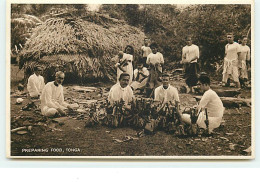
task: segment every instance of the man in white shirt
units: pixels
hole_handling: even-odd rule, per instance
[[[213,129],[218,128],[223,120],[224,109],[223,104],[221,100],[214,90],[213,91],[210,87],[210,79],[207,75],[203,75],[199,77],[199,81],[198,85],[200,85],[200,88],[204,93],[201,99],[199,104],[196,109],[197,111],[198,118],[196,123],[200,128],[207,129],[206,122],[205,124],[206,117],[205,108],[207,108],[208,119],[209,123],[208,128],[210,133],[211,133]],[[186,124],[191,125],[191,121],[190,116],[189,114],[183,114],[182,117],[182,122]]]
[[[149,72],[146,67],[144,67],[142,62],[141,61],[137,63],[137,69],[134,70],[134,80],[131,84],[130,86],[134,89],[132,90],[138,90],[136,89],[142,90],[144,89],[147,83],[148,78],[149,74]]]
[[[161,106],[161,107],[158,108],[158,111],[164,108],[166,104],[167,103],[174,106],[179,105],[180,101],[179,99],[178,90],[174,87],[169,84],[169,75],[167,74],[163,74],[162,77],[162,85],[156,88],[154,94],[154,101],[156,102],[160,102]],[[176,108],[179,109],[179,107]]]
[[[164,63],[164,59],[162,54],[159,52],[158,51],[158,46],[156,43],[152,43],[150,46],[152,50],[152,53],[149,54],[146,62],[148,66],[149,64],[149,71],[150,73],[148,82],[147,95],[149,97],[153,90],[161,84],[160,80],[159,80],[162,73],[162,67]]]
[[[34,74],[29,77],[27,85],[27,89],[31,98],[39,98],[39,96],[40,96],[45,85],[44,80],[44,79],[40,74],[42,70],[41,67],[37,66],[34,69]]]
[[[150,47],[149,46],[149,38],[145,38],[144,41],[144,46],[141,47],[142,53],[142,62],[144,67],[147,67],[148,65],[147,66],[146,61],[148,56],[152,51]]]
[[[190,89],[191,94],[193,91],[193,86],[196,86],[198,77],[197,76],[198,68],[198,64],[197,62],[199,58],[199,47],[196,45],[192,44],[192,38],[189,36],[187,36],[186,40],[186,44],[187,44],[182,50],[182,59],[181,63],[185,64],[184,65],[186,81],[186,83]]]
[[[249,63],[250,59],[250,50],[249,46],[246,45],[248,40],[247,37],[248,36],[243,36],[242,40],[242,44],[240,46],[240,53],[238,57],[238,62],[239,74],[239,78],[241,86],[242,87],[246,86],[245,85],[245,83],[248,79],[248,73],[247,64]]]
[[[67,103],[64,101],[63,88],[62,84],[64,80],[65,75],[63,72],[59,71],[55,74],[55,81],[49,82],[46,84],[42,92],[42,94],[40,98],[41,100],[41,111],[43,115],[49,117],[60,116],[64,116],[66,113],[66,109],[72,109],[71,105]]]
[[[234,42],[234,36],[232,33],[228,33],[227,36],[228,43],[225,47],[225,53],[223,69],[223,77],[222,81],[225,86],[229,86],[228,80],[231,76],[232,77],[234,82],[235,82],[237,87],[240,88],[239,76],[238,69],[238,58],[240,51],[240,46],[238,43]]]
[[[111,87],[108,98],[109,103],[112,105],[117,101],[123,100],[126,107],[129,107],[130,102],[133,101],[134,97],[133,92],[131,88],[128,84],[129,84],[130,76],[128,73],[122,73],[119,78],[119,83],[117,83]]]

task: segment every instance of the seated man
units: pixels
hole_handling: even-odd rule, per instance
[[[142,62],[138,62],[137,67],[138,68],[134,70],[134,80],[131,84],[130,86],[134,89],[132,90],[138,90],[136,89],[142,90],[144,89],[147,83],[148,78],[149,74],[149,72],[146,67],[143,67],[143,63]]]
[[[37,67],[37,65],[34,69],[34,74],[30,76],[28,80],[27,89],[31,98],[39,98],[39,96],[40,96],[45,85],[44,80],[44,79],[40,74],[42,70],[41,67]]]
[[[169,84],[169,75],[167,74],[163,74],[162,77],[162,82],[163,84],[155,89],[154,96],[154,101],[158,101],[163,105],[158,109],[162,109],[165,105],[167,103],[171,104],[172,105],[176,106],[176,102],[177,104],[181,101],[179,101],[178,90],[174,87]]]
[[[215,91],[211,90],[210,85],[210,79],[207,75],[202,75],[199,77],[199,81],[198,85],[200,85],[200,88],[204,93],[197,108],[197,113],[198,117],[197,122],[196,122],[199,128],[207,129],[206,122],[205,124],[206,117],[205,108],[207,108],[208,120],[209,124],[208,125],[209,133],[211,133],[213,129],[219,127],[222,121],[224,110],[223,104],[221,100]],[[182,117],[182,122],[189,125],[191,124],[190,114],[183,114]]]
[[[117,83],[111,87],[108,98],[109,103],[112,105],[117,101],[123,100],[126,106],[130,104],[131,100],[132,102],[134,98],[133,92],[131,88],[128,84],[129,84],[130,76],[128,73],[122,73],[119,78],[119,83]]]
[[[41,102],[41,111],[44,116],[50,117],[59,116],[63,116],[66,114],[65,110],[68,109],[72,109],[71,105],[64,102],[63,88],[62,84],[64,80],[65,75],[63,72],[59,71],[55,73],[55,81],[49,82],[46,84],[42,92],[42,94],[40,98]]]

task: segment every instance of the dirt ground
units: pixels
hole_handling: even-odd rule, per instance
[[[16,80],[12,78],[11,107],[11,129],[26,126],[25,133],[21,133],[15,132],[11,133],[11,155],[14,156],[224,156],[233,156],[252,155],[244,150],[251,146],[251,107],[226,108],[224,116],[225,126],[216,130],[213,136],[209,137],[192,137],[180,138],[162,131],[158,131],[153,135],[146,135],[138,138],[137,134],[140,130],[133,129],[128,127],[124,128],[112,128],[102,125],[98,125],[91,127],[85,127],[85,120],[74,117],[64,117],[54,121],[41,116],[39,110],[23,111],[22,109],[29,101],[25,96],[22,105],[16,105],[17,93],[16,91],[17,87],[15,83],[19,81],[19,76],[16,76]],[[98,89],[94,91],[83,91],[75,90],[73,85],[64,85],[65,100],[72,103],[76,102],[87,101],[78,105],[83,108],[89,102],[93,100],[101,101],[107,95],[109,88],[112,84],[106,84],[105,89],[101,82],[95,85]],[[196,104],[194,97],[195,95],[180,93],[181,109]],[[179,88],[184,84],[184,80],[172,80],[171,84]],[[242,90],[240,97],[247,98],[251,98],[250,90]],[[98,93],[102,87],[105,92],[103,97]],[[215,89],[219,87],[216,82],[212,84]],[[12,73],[14,75],[16,67],[12,66]],[[132,139],[121,143],[127,137]],[[89,87],[94,85],[86,85]]]

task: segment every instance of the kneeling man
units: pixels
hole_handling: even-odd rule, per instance
[[[111,87],[108,98],[109,103],[112,105],[116,102],[121,100],[122,99],[124,101],[125,105],[129,105],[132,100],[133,102],[134,97],[133,92],[130,86],[128,85],[130,80],[130,76],[127,72],[123,73],[119,76],[119,83],[117,83],[113,86]]]
[[[181,102],[179,100],[178,90],[174,87],[169,84],[169,75],[167,74],[163,74],[162,77],[162,82],[163,84],[155,89],[154,96],[154,101],[160,102],[162,105],[160,109],[161,109],[166,105],[164,104],[168,103],[172,105],[176,106],[176,102],[177,103]]]
[[[209,132],[211,133],[213,129],[218,128],[223,120],[222,120],[224,112],[224,109],[223,104],[221,100],[214,90],[213,91],[210,87],[210,79],[207,75],[203,75],[199,77],[199,81],[198,86],[199,84],[200,88],[204,93],[197,108],[198,118],[196,123],[200,128],[207,129],[206,122],[205,124],[206,117],[205,108],[207,108],[208,118],[209,125],[208,126]],[[183,114],[182,117],[182,122],[183,122],[190,125],[191,123],[190,115],[188,114]]]
[[[46,84],[42,92],[41,98],[41,111],[44,116],[50,117],[59,116],[63,116],[66,114],[65,110],[68,109],[72,109],[71,105],[65,102],[64,101],[63,88],[62,84],[64,80],[65,75],[63,72],[59,71],[55,73],[55,81],[49,82]]]

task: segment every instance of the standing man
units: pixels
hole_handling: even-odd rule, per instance
[[[243,36],[242,40],[242,44],[240,45],[240,49],[241,53],[240,53],[238,58],[239,64],[238,62],[239,74],[239,78],[241,86],[241,87],[245,87],[245,83],[248,79],[248,73],[247,64],[249,64],[250,58],[250,50],[249,46],[246,45],[248,40],[246,36]]]
[[[64,101],[63,88],[62,84],[64,80],[65,75],[63,72],[59,71],[55,73],[55,81],[49,82],[46,84],[42,92],[42,94],[40,98],[41,102],[41,111],[43,115],[49,117],[60,116],[64,116],[66,113],[66,109],[72,109],[71,105],[65,102]]]
[[[149,54],[146,62],[149,67],[150,70],[148,71],[150,72],[147,91],[147,96],[149,97],[154,89],[160,85],[160,79],[159,81],[162,71],[162,67],[164,63],[164,59],[162,54],[159,52],[158,51],[158,46],[156,43],[152,43],[150,46],[152,51],[153,52]]]
[[[39,96],[40,96],[45,85],[44,80],[44,79],[40,74],[42,70],[42,68],[38,66],[37,65],[34,69],[34,74],[30,76],[28,80],[27,89],[31,98],[39,98]]]
[[[193,91],[193,86],[196,86],[198,79],[197,75],[198,69],[198,64],[197,62],[199,58],[199,47],[196,45],[192,44],[192,40],[191,36],[187,36],[186,41],[186,45],[182,50],[182,62],[184,65],[185,75],[186,79],[186,83],[188,86],[190,90],[189,92],[192,93]]]
[[[148,56],[152,51],[150,47],[149,46],[149,38],[144,38],[144,46],[141,47],[142,53],[142,62],[144,67],[147,67],[146,61]]]
[[[228,81],[229,78],[232,77],[234,82],[236,83],[237,88],[240,88],[239,76],[238,71],[238,57],[240,53],[240,45],[236,42],[234,42],[234,37],[233,33],[228,33],[227,36],[228,43],[225,47],[225,53],[223,69],[223,77],[222,81],[225,87],[226,86],[230,86],[230,84]]]

